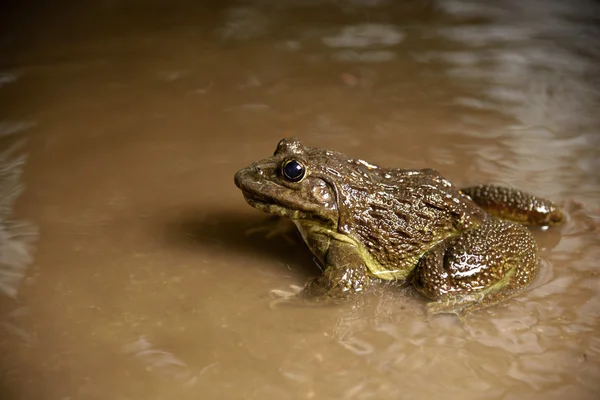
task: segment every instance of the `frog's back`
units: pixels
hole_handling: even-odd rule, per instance
[[[488,215],[471,200],[433,169],[416,170],[372,168],[362,172],[370,179],[363,180],[361,186],[347,182],[343,184],[340,193],[342,203],[348,207],[340,212],[340,230],[356,238],[365,248],[377,265],[369,269],[385,279],[403,278],[425,252],[446,238],[479,225]]]

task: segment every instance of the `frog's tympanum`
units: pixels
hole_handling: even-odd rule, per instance
[[[554,203],[514,189],[488,185],[459,189],[432,169],[387,169],[332,151],[307,147],[294,137],[280,141],[272,157],[254,163],[236,173],[235,182],[250,205],[265,212],[292,219],[323,270],[322,274],[310,282],[297,296],[301,297],[342,299],[366,290],[374,280],[411,281],[415,289],[431,301],[428,308],[432,312],[462,313],[497,303],[514,295],[527,286],[535,276],[538,266],[537,245],[531,233],[523,225],[553,225],[563,221],[563,214]]]

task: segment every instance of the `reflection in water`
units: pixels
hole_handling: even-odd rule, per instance
[[[6,72],[0,72],[0,88],[6,84],[11,83],[16,81],[18,77],[17,74]],[[2,136],[6,133],[2,133],[4,134],[0,134],[0,136]],[[4,130],[1,131],[4,132]]]
[[[228,9],[222,27],[219,28],[219,33],[222,39],[233,39],[244,40],[256,38],[264,35],[268,32],[270,19],[258,10],[251,7],[243,7],[233,7]]]
[[[69,6],[69,19],[56,14],[23,20],[8,39],[0,36],[0,51],[12,50],[15,72],[1,72],[0,143],[9,144],[37,120],[36,133],[21,153],[17,147],[0,152],[0,345],[0,397],[42,399],[404,399],[597,399],[600,392],[600,281],[596,266],[600,257],[600,141],[598,70],[600,33],[593,20],[599,11],[595,1],[449,0],[244,1],[204,6],[184,0],[171,9],[159,1],[126,0]],[[232,181],[234,171],[272,150],[278,138],[295,133],[309,145],[334,149],[387,166],[436,168],[458,183],[495,182],[526,189],[564,203],[569,219],[563,228],[535,231],[543,260],[537,283],[515,299],[464,319],[425,316],[422,301],[407,288],[386,284],[350,304],[322,307],[270,307],[269,291],[302,284],[317,271],[306,248],[291,234],[265,238],[262,217],[245,205]],[[25,151],[28,155],[27,190],[17,202],[19,214],[39,222],[45,235],[35,261],[35,276],[28,267],[36,234],[31,225],[9,221],[19,192]]]
[[[373,24],[358,24],[344,27],[339,33],[332,36],[326,36],[322,38],[322,42],[329,47],[346,49],[335,52],[332,56],[335,60],[353,62],[383,62],[392,60],[397,57],[394,51],[381,49],[395,46],[404,39],[404,34],[393,25]],[[370,48],[372,50],[363,50]]]
[[[25,155],[20,154],[23,142],[13,142],[0,153],[0,296],[5,296],[16,302],[20,286],[27,273],[27,268],[33,261],[32,253],[34,243],[37,239],[37,227],[32,223],[25,221],[12,220],[14,206],[17,199],[23,191],[21,180],[22,170],[26,160]],[[0,315],[0,336],[7,333],[16,337],[26,343],[32,343],[34,337],[14,321],[29,311],[26,307],[20,307],[13,309],[15,303],[11,302],[9,307],[13,310]],[[0,143],[7,145],[14,134],[25,128],[27,124],[19,123],[0,125]]]
[[[0,154],[0,294],[11,298],[16,299],[21,281],[25,276],[27,267],[32,261],[32,246],[37,237],[37,229],[35,225],[25,221],[10,220],[15,202],[22,192],[23,188],[21,181],[22,169],[26,159],[25,155],[17,155],[22,143],[18,143],[9,147]],[[4,129],[0,125],[0,139],[7,141],[5,137],[20,130],[16,127]]]
[[[150,342],[146,338],[142,336],[137,341],[123,346],[123,352],[137,358],[145,364],[148,371],[156,371],[159,376],[166,378],[172,378],[184,381],[186,386],[194,385],[197,379],[191,376],[191,372],[185,362],[178,358],[172,353],[167,351],[155,349]],[[215,364],[211,364],[199,372],[201,373]]]

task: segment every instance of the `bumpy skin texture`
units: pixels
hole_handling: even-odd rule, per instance
[[[462,189],[462,192],[466,194],[489,213],[499,218],[505,219],[524,224],[532,225],[549,226],[559,224],[563,222],[564,217],[560,209],[553,203],[524,192],[519,190],[496,186],[488,185],[480,185]]]
[[[429,306],[430,311],[461,313],[499,302],[527,286],[535,276],[538,264],[536,243],[528,230],[520,224],[499,220],[495,216],[523,223],[546,225],[560,223],[564,216],[552,202],[516,190],[487,185],[460,190],[432,169],[415,170],[382,168],[332,151],[307,147],[295,138],[281,140],[273,157],[253,163],[236,174],[235,181],[249,204],[258,209],[293,220],[323,269],[323,274],[309,283],[299,295],[303,297],[342,299],[367,289],[374,279],[412,281],[417,290],[432,301]],[[292,161],[302,174],[291,180],[284,167]]]
[[[495,303],[514,294],[528,285],[535,276],[538,263],[536,242],[528,230],[520,225],[505,221],[490,219],[479,227],[447,240],[434,247],[421,258],[416,268],[413,281],[415,288],[427,297],[437,300],[438,303],[430,305],[430,311],[465,311],[479,306],[482,299],[488,304]]]

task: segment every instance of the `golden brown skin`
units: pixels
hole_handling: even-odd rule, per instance
[[[502,301],[526,287],[535,276],[538,265],[537,245],[530,232],[522,224],[498,219],[494,216],[522,223],[548,225],[560,223],[564,218],[557,206],[549,201],[511,189],[492,186],[481,186],[460,190],[432,169],[415,170],[382,168],[332,151],[307,147],[294,137],[280,141],[272,157],[254,163],[236,174],[235,181],[249,204],[260,210],[292,219],[323,269],[322,275],[311,281],[299,295],[303,297],[343,299],[366,289],[374,279],[411,281],[417,290],[432,301],[429,305],[430,311],[459,313],[476,309]]]
[[[549,201],[515,189],[489,185],[480,185],[462,189],[461,191],[473,199],[479,206],[483,208],[489,213],[499,218],[529,225],[550,226],[562,223],[564,219],[563,213],[555,204]]]

